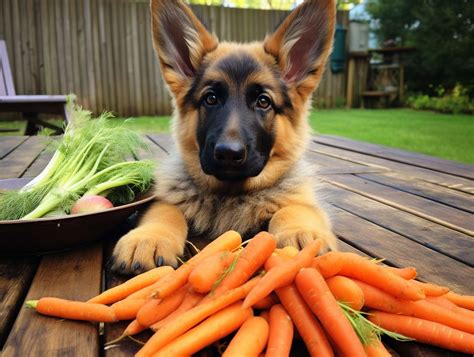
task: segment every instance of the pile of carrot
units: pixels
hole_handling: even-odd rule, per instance
[[[26,303],[42,314],[69,319],[105,322],[131,320],[122,337],[131,336],[149,328],[155,332],[135,356],[184,356],[191,355],[227,336],[232,336],[222,356],[288,356],[295,338],[303,340],[310,355],[327,356],[391,356],[379,339],[382,329],[394,332],[415,340],[460,352],[474,354],[474,296],[464,296],[451,292],[448,288],[415,280],[417,270],[411,267],[400,269],[389,267],[353,253],[334,252],[318,255],[321,244],[319,240],[313,241],[300,251],[291,247],[277,249],[275,239],[268,232],[260,232],[242,248],[241,236],[236,232],[230,230],[215,240],[178,268],[160,267],[137,276],[85,302],[46,297]],[[364,311],[373,329],[365,338],[347,314],[349,310],[353,312]]]

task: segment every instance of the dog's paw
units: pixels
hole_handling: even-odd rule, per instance
[[[314,240],[321,239],[323,244],[321,250],[321,252],[332,250],[337,250],[337,239],[332,232],[324,231],[319,231],[311,230],[299,229],[297,230],[291,230],[274,233],[274,235],[277,241],[277,246],[280,248],[287,246],[293,246],[299,249],[301,249]]]
[[[177,257],[182,255],[184,251],[184,240],[176,237],[170,232],[163,230],[150,229],[143,226],[135,229],[123,236],[117,243],[114,249],[111,261],[111,269],[122,274],[138,274],[162,265],[170,265],[174,267],[178,265]]]

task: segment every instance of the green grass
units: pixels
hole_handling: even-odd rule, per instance
[[[382,109],[374,110],[352,109],[348,110],[340,109],[332,110],[316,110],[311,113],[310,120],[312,126],[316,133],[337,135],[362,141],[403,149],[467,163],[474,163],[474,115],[455,115],[405,109]],[[138,117],[130,120],[129,125],[140,133],[165,132],[169,131],[169,117]],[[24,126],[24,122],[0,122],[0,128],[13,127]],[[114,121],[119,125],[126,119],[118,118]],[[19,133],[5,133],[2,135],[19,135]]]
[[[467,163],[474,163],[474,115],[459,115],[443,114],[426,111],[418,111],[407,109],[391,109],[369,110],[358,109],[342,110],[319,110],[312,113],[310,117],[311,125],[317,133],[337,135],[362,141],[394,147]]]

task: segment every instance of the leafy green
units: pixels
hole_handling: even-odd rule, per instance
[[[384,329],[368,320],[364,315],[369,315],[366,313],[352,309],[348,304],[342,302],[338,302],[344,314],[348,319],[358,336],[363,345],[373,344],[374,339],[380,339],[382,335],[387,335],[387,336],[400,341],[408,341],[412,340],[412,339],[397,333]]]
[[[57,209],[68,212],[72,204],[83,195],[97,195],[110,196],[115,204],[124,204],[133,200],[136,192],[145,192],[152,183],[155,164],[151,160],[133,161],[139,150],[146,150],[147,146],[138,134],[128,129],[123,125],[118,127],[111,124],[112,114],[104,113],[97,118],[93,119],[90,112],[79,108],[74,108],[71,123],[66,127],[64,136],[59,142],[52,158],[43,171],[34,179],[18,191],[11,191],[0,195],[0,220],[23,219],[33,219],[41,217]]]

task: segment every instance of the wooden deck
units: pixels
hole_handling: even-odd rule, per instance
[[[340,249],[385,259],[386,263],[395,266],[417,266],[420,279],[448,286],[459,293],[474,294],[474,199],[474,167],[431,157],[331,136],[313,137],[308,157],[320,168],[320,196],[327,202],[333,218],[335,231],[340,240]],[[0,344],[3,356],[129,356],[139,347],[128,340],[117,347],[104,351],[104,343],[118,336],[125,326],[121,323],[104,329],[101,333],[98,325],[67,321],[39,316],[29,309],[22,308],[23,300],[49,296],[86,300],[104,289],[119,283],[121,279],[104,269],[115,239],[132,226],[126,222],[102,242],[76,250],[52,255],[15,258],[0,258]],[[0,179],[34,177],[46,164],[53,153],[45,149],[47,142],[43,137],[0,137]],[[409,356],[463,356],[457,354],[413,343],[394,343],[389,341],[394,355]],[[147,139],[152,145],[152,153],[146,155],[159,160],[166,156],[171,143],[168,135],[148,135]]]

